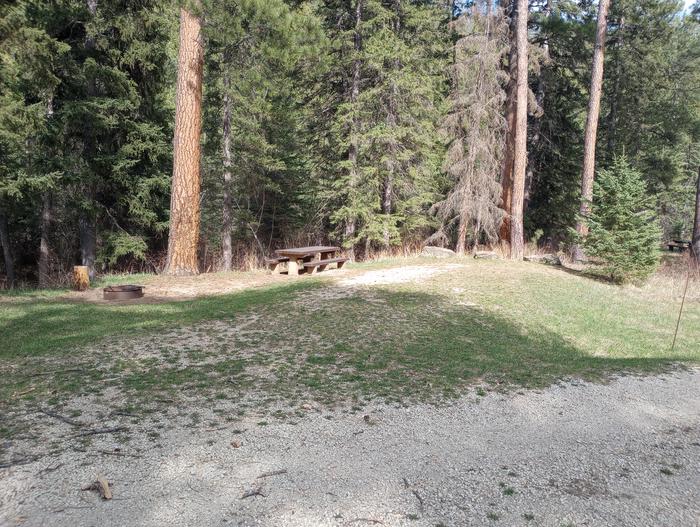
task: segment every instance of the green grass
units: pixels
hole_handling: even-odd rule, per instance
[[[47,297],[45,292],[23,292],[21,302],[3,301],[0,297],[0,333],[2,337],[1,359],[24,357],[34,357],[50,354],[54,356],[67,353],[86,343],[94,343],[110,336],[151,333],[162,328],[187,325],[206,320],[230,320],[238,314],[260,305],[269,305],[295,292],[319,286],[318,280],[311,279],[287,284],[247,290],[236,294],[216,296],[193,300],[151,304],[137,304],[109,306],[55,298],[60,291]],[[110,283],[119,283],[120,279],[116,279]]]
[[[540,265],[455,259],[465,266],[415,283],[378,285],[341,295],[324,279],[306,278],[285,284],[249,289],[238,293],[179,302],[114,306],[74,302],[46,294],[0,298],[0,410],[21,403],[58,404],[77,394],[97,394],[111,386],[127,396],[128,406],[136,409],[144,401],[174,404],[183,393],[217,401],[237,401],[236,416],[278,405],[272,417],[290,416],[310,399],[327,406],[346,401],[357,409],[370,398],[405,404],[418,400],[436,402],[466,393],[486,395],[487,391],[521,387],[543,387],[569,377],[598,380],[619,372],[656,372],[675,364],[688,365],[700,363],[700,303],[687,302],[676,350],[669,352],[679,302],[666,292],[622,288]],[[395,264],[392,260],[354,268],[379,269]],[[437,265],[435,261],[421,259],[407,263]],[[114,337],[129,337],[123,344]]]

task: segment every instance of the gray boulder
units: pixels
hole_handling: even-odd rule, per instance
[[[433,246],[425,246],[421,252],[421,256],[435,257],[440,258],[446,258],[456,256],[456,253],[451,249]]]
[[[561,265],[561,260],[557,255],[553,254],[544,254],[540,255],[533,255],[525,256],[524,259],[525,261],[549,265]]]
[[[474,254],[474,258],[479,259],[500,259],[500,256],[496,253],[492,251],[478,251]]]

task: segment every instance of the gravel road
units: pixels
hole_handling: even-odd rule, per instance
[[[266,425],[249,419],[217,430],[174,421],[155,443],[145,437],[135,437],[123,446],[110,434],[96,435],[85,453],[67,449],[31,463],[0,470],[0,525],[45,526],[364,526],[464,526],[700,526],[700,368],[652,377],[620,377],[605,385],[570,382],[539,391],[467,396],[447,407],[417,406],[402,408],[376,404],[356,413],[311,408],[297,421],[272,421]],[[93,491],[81,491],[101,474],[111,482],[114,499],[105,502]],[[56,422],[63,433],[71,425]]]

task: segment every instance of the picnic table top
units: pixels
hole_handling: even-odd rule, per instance
[[[310,246],[306,247],[292,248],[279,249],[275,251],[276,254],[281,256],[296,257],[304,257],[318,253],[329,252],[335,252],[340,251],[340,247],[334,246]]]

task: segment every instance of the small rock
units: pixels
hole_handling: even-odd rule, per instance
[[[496,253],[492,251],[478,251],[474,254],[474,258],[479,259],[500,259],[500,256]]]
[[[234,448],[240,448],[241,446],[241,442],[235,440],[231,442],[231,446]]]
[[[524,260],[529,262],[538,263],[549,265],[561,265],[561,260],[557,255],[553,254],[544,254],[542,255],[533,255],[525,256]]]
[[[451,249],[433,246],[425,246],[421,252],[421,256],[425,256],[441,258],[447,258],[451,257],[456,256],[456,253]]]

